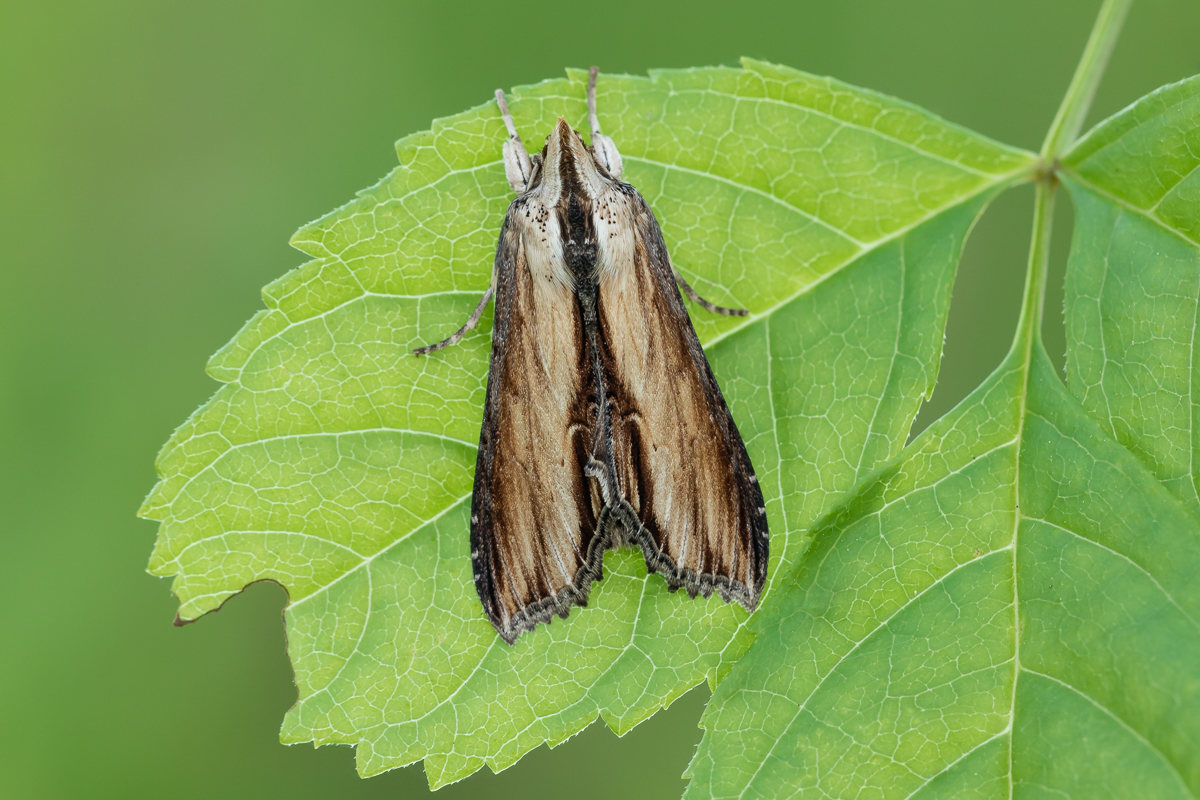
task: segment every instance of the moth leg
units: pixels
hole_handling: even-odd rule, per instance
[[[596,108],[596,85],[598,73],[598,66],[592,66],[590,70],[587,93],[588,116],[592,137],[591,143],[598,159],[614,179],[621,179],[623,172],[623,163],[614,141],[609,137],[601,133]]]
[[[533,172],[533,164],[515,127],[513,119],[507,106],[503,90],[496,89],[495,96],[509,136],[503,147],[503,157],[506,175],[511,188],[520,195],[526,191]]]
[[[706,310],[713,313],[730,316],[747,316],[749,312],[745,309],[734,309],[718,306],[700,296],[686,281],[679,272],[679,271],[672,266],[675,279],[682,289],[684,294],[692,301]]]
[[[475,309],[465,324],[457,331],[449,337],[437,343],[417,348],[412,351],[414,355],[420,356],[428,354],[456,344],[471,330],[476,326],[493,294],[493,288],[489,286]]]

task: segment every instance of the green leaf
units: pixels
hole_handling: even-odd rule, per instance
[[[1039,184],[1038,237],[1021,325],[1011,354],[982,386],[849,496],[817,526],[809,553],[755,617],[756,642],[717,689],[701,723],[707,731],[691,767],[687,797],[771,797],[982,798],[986,797],[1187,798],[1200,794],[1200,583],[1200,533],[1196,520],[1133,454],[1111,438],[1059,382],[1036,334],[1053,193]]]
[[[348,205],[297,233],[292,243],[315,259],[263,290],[267,306],[210,362],[209,373],[226,384],[176,432],[159,457],[160,482],[141,512],[163,522],[150,569],[173,580],[182,620],[194,620],[255,580],[278,580],[290,593],[285,622],[300,698],[283,723],[283,740],[358,744],[358,768],[365,776],[423,759],[431,786],[457,780],[486,764],[498,771],[543,742],[560,743],[599,716],[622,733],[706,678],[714,682],[750,644],[744,610],[669,592],[631,550],[611,554],[588,608],[505,646],[482,616],[467,556],[469,499],[487,367],[490,317],[458,346],[421,360],[410,355],[412,346],[439,339],[461,324],[488,283],[497,233],[510,197],[499,158],[505,133],[494,103],[444,120],[397,144],[402,166]],[[656,210],[676,263],[694,287],[717,303],[749,308],[748,319],[692,315],[763,483],[772,534],[772,575],[792,564],[808,543],[804,531],[845,491],[901,449],[918,406],[934,386],[953,276],[965,235],[989,199],[1005,185],[1030,175],[1034,157],[993,143],[898,101],[776,66],[746,60],[744,67],[658,72],[647,78],[601,76],[599,104],[602,125],[621,147],[628,177]],[[584,128],[584,73],[516,90],[510,105],[527,142],[539,141],[560,113]]]
[[[1080,402],[1100,420],[1106,431],[1131,450],[1195,514],[1200,514],[1196,464],[1200,463],[1200,357],[1197,323],[1200,299],[1200,76],[1160,89],[1098,126],[1064,158],[1064,179],[1071,192],[1077,215],[1065,291],[1068,385]]]

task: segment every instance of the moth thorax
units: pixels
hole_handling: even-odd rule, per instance
[[[590,216],[577,194],[571,193],[567,199],[565,215],[563,256],[569,270],[577,280],[591,280],[595,277],[597,261],[597,248]]]

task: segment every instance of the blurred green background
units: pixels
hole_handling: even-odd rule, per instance
[[[304,259],[285,244],[296,227],[343,203],[394,167],[393,140],[490,98],[492,90],[560,75],[566,65],[643,74],[648,68],[730,64],[745,54],[836,77],[907,99],[1002,141],[1036,150],[1081,52],[1099,1],[810,2],[536,4],[372,2],[55,3],[6,0],[0,7],[0,797],[422,797],[429,794],[419,765],[360,781],[350,748],[283,747],[276,736],[282,715],[294,699],[280,616],[285,594],[274,585],[257,585],[199,624],[175,629],[169,584],[144,573],[156,526],[133,515],[154,480],[153,455],[175,427],[217,387],[203,372],[204,361],[261,305],[257,289]],[[599,724],[552,752],[542,747],[498,777],[486,771],[440,792],[438,797],[676,797],[700,731],[695,727],[708,693],[702,687],[621,740]],[[956,284],[941,385],[917,423],[925,426],[967,393],[1002,358],[1015,322],[1031,212],[1029,187],[1002,196],[974,231]],[[1159,85],[1200,72],[1200,5],[1191,0],[1136,2],[1090,116],[1097,121]],[[1062,350],[1061,277],[1070,216],[1060,217],[1047,325],[1050,345]]]

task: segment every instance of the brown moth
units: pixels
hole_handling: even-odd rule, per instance
[[[768,565],[768,529],[762,493],[744,445],[704,355],[678,289],[708,311],[740,316],[747,312],[720,308],[700,298],[674,269],[652,210],[633,186],[622,181],[622,160],[613,141],[600,132],[595,103],[596,67],[592,67],[587,93],[591,146],[560,117],[541,154],[529,158],[499,89],[496,95],[510,137],[503,149],[507,179],[518,196],[510,205],[500,233],[491,284],[465,325],[445,341],[413,351],[422,356],[456,343],[476,325],[493,294],[496,301],[489,374],[472,501],[470,540],[474,580],[485,614],[506,643],[586,601],[592,582],[601,579],[604,550],[630,544],[640,547],[649,571],[663,575],[671,592],[683,586],[691,597],[713,593],[753,611],[760,598]]]

